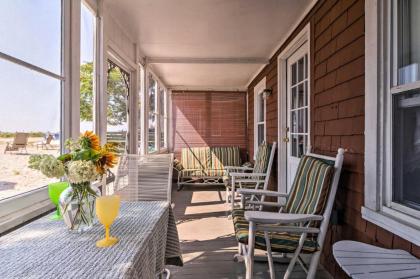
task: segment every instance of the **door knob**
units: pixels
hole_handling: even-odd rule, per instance
[[[283,142],[287,143],[288,141],[289,143],[289,138],[287,137],[283,137]]]

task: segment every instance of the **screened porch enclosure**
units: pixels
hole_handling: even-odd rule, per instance
[[[316,272],[315,278],[366,278],[381,277],[382,268],[394,268],[392,259],[386,264],[365,268],[352,263],[364,258],[345,253],[364,251],[338,251],[341,256],[335,258],[334,245],[344,240],[359,242],[355,247],[406,256],[415,267],[409,273],[417,279],[420,254],[420,192],[418,186],[420,175],[420,35],[420,0],[231,0],[227,1],[193,0],[0,0],[0,213],[0,237],[54,209],[48,195],[48,186],[60,179],[46,177],[28,166],[32,155],[60,156],[69,150],[66,139],[74,139],[91,130],[121,158],[170,158],[173,169],[158,178],[155,171],[160,167],[139,168],[136,183],[162,184],[161,195],[166,189],[176,221],[184,263],[183,267],[168,266],[172,278],[267,278],[271,277],[310,278]],[[299,225],[307,227],[305,233],[295,234],[295,227],[286,232],[281,219],[287,214],[304,214]],[[104,185],[105,193],[112,194],[122,164],[111,168]],[[308,179],[313,168],[304,169],[306,162],[317,158],[317,180]],[[291,194],[300,207],[287,206]],[[303,263],[290,271],[287,262]],[[155,181],[167,176],[171,178],[167,184]],[[308,266],[315,257],[317,263],[315,269]],[[293,255],[295,251],[308,253],[302,257]],[[253,216],[255,210],[266,217]]]

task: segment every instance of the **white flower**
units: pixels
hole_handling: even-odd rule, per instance
[[[86,182],[94,181],[98,178],[98,174],[96,170],[96,168],[93,162],[89,161],[83,161],[80,160],[76,161],[71,161],[67,163],[67,174],[69,182],[73,184],[78,184]]]
[[[45,155],[40,158],[39,163],[39,170],[46,176],[50,178],[54,178],[52,177],[58,178],[62,177],[64,175],[65,171],[63,163],[59,160],[58,160],[51,155]]]

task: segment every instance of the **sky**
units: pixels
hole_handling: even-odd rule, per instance
[[[60,75],[61,61],[61,0],[0,0],[0,51]],[[55,79],[4,60],[0,58],[0,132],[6,132],[27,131],[58,132],[60,125],[60,91],[61,85],[59,80]],[[94,33],[94,16],[87,8],[82,5],[81,16],[81,63],[93,61]],[[89,123],[83,125],[88,127]]]

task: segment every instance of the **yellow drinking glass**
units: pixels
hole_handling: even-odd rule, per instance
[[[104,225],[105,229],[105,238],[100,240],[96,242],[96,247],[107,247],[115,245],[118,241],[118,239],[110,236],[110,227],[114,221],[117,216],[118,216],[121,198],[117,195],[113,195],[109,196],[101,196],[96,199],[96,213],[100,223]]]

